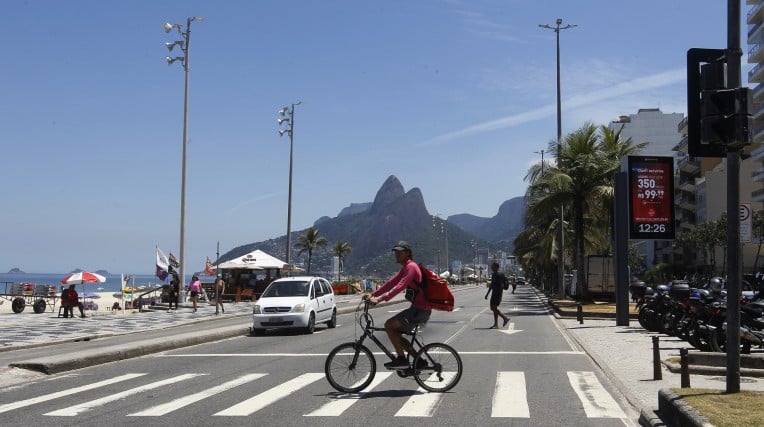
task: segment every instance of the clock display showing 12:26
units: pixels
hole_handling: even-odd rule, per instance
[[[673,157],[643,156],[629,156],[628,164],[630,239],[675,239]]]

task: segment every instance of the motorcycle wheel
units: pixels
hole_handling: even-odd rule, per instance
[[[717,352],[721,352],[726,353],[726,331],[720,325],[711,331],[709,339],[709,344],[712,351]]]
[[[651,329],[650,326],[648,319],[648,310],[644,307],[639,311],[638,316],[638,321],[639,323],[644,329],[649,330]]]

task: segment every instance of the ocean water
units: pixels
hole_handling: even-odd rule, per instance
[[[18,274],[0,273],[0,293],[9,293],[13,283],[28,283],[38,285],[55,285],[60,290],[62,285],[61,280],[68,274],[50,273],[28,273]],[[106,281],[103,283],[87,283],[83,285],[77,285],[78,292],[84,285],[84,290],[90,292],[117,292],[121,291],[120,275],[112,275],[105,275]],[[145,287],[160,286],[169,283],[169,276],[167,281],[162,281],[154,275],[133,275],[128,286],[147,286]],[[215,277],[200,276],[201,282],[213,282]],[[187,276],[186,284],[190,280],[190,276]]]

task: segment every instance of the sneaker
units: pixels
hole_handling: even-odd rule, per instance
[[[507,317],[503,322],[503,323],[502,327],[506,327],[509,322],[509,317]]]
[[[394,360],[386,363],[384,363],[384,367],[388,369],[398,369],[409,368],[410,366],[408,360],[404,358],[398,358]]]

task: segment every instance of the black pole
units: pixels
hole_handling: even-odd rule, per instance
[[[740,173],[741,153],[736,148],[727,151],[727,256],[728,274],[727,289],[726,378],[726,393],[736,393],[740,391],[740,339],[739,335],[740,319],[740,281],[742,274],[740,243],[740,223],[738,214],[740,201]],[[728,9],[727,24],[728,28],[727,41],[727,88],[737,88],[741,86],[741,57],[740,38],[741,34],[740,23],[741,9],[740,0],[728,0]],[[735,146],[741,141],[734,141]]]
[[[627,172],[616,172],[614,178],[614,218],[615,244],[616,308],[616,326],[629,326],[629,306],[628,289],[630,279],[628,265],[629,223],[628,200],[628,176]]]
[[[216,306],[215,313],[217,316],[219,313],[219,297],[220,299],[219,291],[218,280],[222,280],[222,275],[219,271],[219,254],[220,246],[218,240],[217,244],[216,259],[216,269],[215,292],[215,297],[216,303],[215,301]]]

